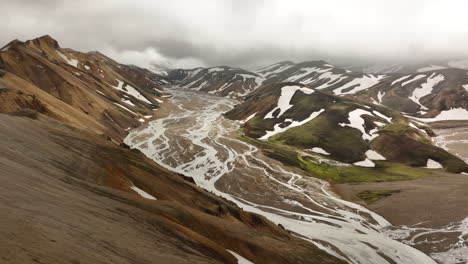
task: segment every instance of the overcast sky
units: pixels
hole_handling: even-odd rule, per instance
[[[4,0],[1,4],[0,24],[1,28],[0,41],[3,45],[15,38],[25,40],[48,34],[57,39],[62,47],[68,47],[83,51],[99,50],[120,62],[146,66],[151,63],[181,67],[224,65],[253,68],[284,60],[302,61],[323,59],[328,60],[360,59],[365,60],[419,60],[427,58],[454,57],[468,58],[468,1],[464,0],[318,0],[143,0]]]

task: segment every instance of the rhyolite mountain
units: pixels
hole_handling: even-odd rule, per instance
[[[69,49],[61,48],[57,42],[49,36],[46,36],[24,42],[16,40],[3,47],[0,52],[0,69],[1,73],[0,84],[2,91],[0,97],[7,102],[0,107],[2,112],[20,110],[24,108],[32,109],[56,119],[81,128],[85,128],[107,136],[120,143],[129,128],[137,126],[156,109],[161,101],[162,87],[151,79],[154,74],[145,69],[120,64],[98,52],[84,53]]]
[[[255,263],[345,263],[259,215],[246,212],[231,203],[196,186],[189,176],[179,175],[162,167],[135,150],[121,143],[129,128],[139,126],[163,101],[164,93],[151,72],[137,67],[120,64],[97,52],[85,53],[63,48],[51,37],[46,36],[30,41],[14,41],[0,50],[0,175],[1,225],[0,260],[4,263],[238,263],[234,252]]]
[[[433,161],[440,163],[443,167],[452,172],[468,172],[468,166],[460,159],[440,148],[432,145],[431,138],[434,134],[429,127],[409,119],[400,113],[383,106],[367,103],[346,97],[332,95],[299,83],[275,83],[265,85],[248,95],[244,101],[226,114],[228,118],[242,121],[244,134],[249,137],[296,147],[311,153],[317,153],[334,160],[366,167],[375,167],[374,160],[382,160],[401,163],[417,167],[425,167]]]

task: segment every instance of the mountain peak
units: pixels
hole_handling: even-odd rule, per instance
[[[21,41],[17,39],[14,39],[14,40],[10,42],[6,45],[1,48],[0,51],[5,51],[12,47],[18,46],[20,45],[24,45],[24,42]]]
[[[60,48],[60,47],[57,41],[49,35],[46,35],[27,41],[26,44],[30,44],[41,47],[48,47],[56,49],[56,48]]]

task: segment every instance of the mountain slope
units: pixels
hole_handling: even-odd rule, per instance
[[[412,73],[400,74],[398,70],[392,71],[382,74],[354,72],[331,65],[324,61],[309,61],[298,63],[287,61],[268,66],[254,72],[228,67],[198,68],[190,70],[174,70],[170,72],[169,78],[174,85],[178,85],[184,88],[194,89],[207,92],[221,96],[240,98],[253,91],[263,84],[271,84],[281,82],[294,82],[308,85],[313,88],[333,95],[350,96],[369,102],[380,104],[411,115],[422,118],[433,118],[446,111],[450,111],[446,115],[457,109],[457,119],[468,119],[468,70],[456,68],[431,66],[415,68]]]
[[[81,262],[98,263],[158,262],[169,263],[237,263],[236,259],[227,248],[257,263],[342,263],[305,241],[294,237],[284,230],[260,216],[245,212],[233,205],[197,187],[185,179],[155,164],[139,152],[120,147],[93,133],[65,125],[29,109],[9,114],[0,114],[0,147],[1,180],[0,193],[2,216],[0,233],[3,238],[0,248],[0,254],[4,263],[26,263],[30,262],[59,263]]]
[[[296,83],[276,83],[261,87],[247,97],[245,101],[226,114],[228,118],[240,120],[244,123],[243,131],[247,136],[281,143],[324,155],[339,161],[366,167],[372,167],[376,166],[373,160],[384,160],[403,163],[413,166],[424,167],[431,160],[438,162],[451,171],[456,172],[467,171],[468,167],[464,162],[443,150],[432,145],[430,139],[433,134],[430,129],[410,121],[399,113],[384,107],[367,104],[344,97],[335,96],[312,89],[304,85]]]
[[[61,48],[51,37],[46,36],[26,42],[14,41],[0,51],[0,178],[2,182],[0,189],[1,210],[6,214],[0,221],[4,228],[0,229],[0,252],[2,263],[154,263],[237,263],[237,254],[256,263],[344,263],[259,215],[246,212],[229,202],[203,190],[195,185],[192,178],[177,174],[156,164],[137,151],[121,143],[130,128],[138,126],[156,110],[165,95],[155,80],[157,76],[147,70],[132,66],[120,64],[97,52],[83,53]]]
[[[0,69],[2,73],[0,79],[1,88],[8,88],[34,96],[50,109],[55,108],[58,112],[63,107],[56,107],[62,104],[49,97],[52,96],[75,110],[65,111],[72,117],[59,119],[63,121],[75,120],[72,123],[107,135],[115,141],[121,141],[126,132],[126,128],[138,126],[144,116],[151,115],[153,110],[158,108],[160,100],[156,98],[161,95],[160,86],[149,79],[150,75],[146,70],[119,64],[99,53],[83,53],[61,48],[56,41],[49,36],[43,37],[24,42],[15,40],[0,50]],[[56,118],[58,114],[50,110],[42,112]],[[16,108],[22,108],[19,104]]]
[[[452,68],[411,74],[400,74],[389,77],[363,92],[356,94],[357,98],[389,107],[396,110],[420,117],[429,118],[437,116],[443,111],[457,108],[468,109],[468,71],[466,70]],[[468,118],[468,111],[466,111],[466,118]]]
[[[259,86],[265,79],[258,74],[237,68],[233,68],[224,66],[219,67],[203,68],[197,68],[189,70],[180,69],[171,71],[168,76],[172,83],[183,88],[194,89],[222,96],[234,98],[241,98]]]

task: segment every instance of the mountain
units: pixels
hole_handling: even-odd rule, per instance
[[[168,76],[173,85],[177,85],[185,88],[203,91],[221,96],[231,97],[240,99],[264,84],[272,84],[282,82],[295,82],[307,85],[315,89],[334,95],[353,97],[365,101],[383,105],[395,110],[420,118],[426,118],[426,121],[444,120],[451,115],[456,119],[468,119],[468,70],[457,68],[450,68],[431,66],[420,68],[416,71],[407,74],[395,73],[378,74],[355,72],[332,65],[324,61],[309,61],[298,63],[287,61],[271,65],[253,72],[229,67],[199,68],[188,70],[172,70]]]
[[[461,160],[442,149],[432,145],[431,138],[435,134],[427,127],[417,122],[410,120],[398,112],[382,106],[361,102],[350,98],[332,95],[298,83],[273,83],[261,87],[246,97],[246,100],[225,114],[229,119],[240,120],[243,124],[243,132],[249,137],[295,147],[311,153],[317,153],[334,160],[366,167],[372,167],[377,166],[373,160],[383,160],[401,163],[416,167],[423,167],[434,161],[452,172],[468,171],[468,165]]]
[[[236,98],[240,98],[246,95],[262,84],[264,78],[258,74],[246,70],[224,66],[218,66],[220,67],[202,68],[197,68],[188,70],[178,69],[171,71],[168,76],[172,83],[183,88],[198,90],[221,96]]]
[[[380,104],[405,113],[416,116],[426,118],[432,118],[438,116],[441,112],[453,109],[463,109],[465,113],[464,116],[468,120],[468,71],[463,69],[449,68],[448,69],[434,70],[417,73],[407,74],[394,74],[385,78],[375,85],[366,90],[355,95],[356,97],[376,104]]]
[[[16,40],[1,49],[0,54],[0,86],[3,90],[0,96],[9,103],[2,106],[2,111],[13,111],[28,108],[36,110],[53,118],[81,128],[85,128],[108,136],[119,143],[126,134],[128,129],[137,126],[157,109],[163,94],[161,86],[152,80],[154,74],[145,69],[120,64],[98,52],[83,53],[68,49],[61,48],[57,42],[49,36],[44,36],[39,38],[24,42]]]
[[[433,70],[437,70],[449,68],[468,69],[468,59],[460,59],[444,60],[438,59],[440,60],[432,60],[416,62],[409,63],[395,62],[368,62],[360,63],[344,64],[340,64],[340,67],[348,70],[367,73],[376,73],[380,74],[393,73],[407,74],[410,73],[423,72]]]
[[[62,48],[49,35],[28,42],[14,41],[0,50],[0,161],[1,167],[0,208],[3,212],[0,249],[1,263],[145,263],[236,263],[249,260],[255,263],[345,263],[314,245],[259,215],[244,211],[235,205],[196,186],[192,178],[166,169],[121,142],[128,133],[128,128],[139,126],[164,102],[162,88],[151,78],[157,78],[153,73],[135,66],[120,64],[97,52],[85,53]]]

